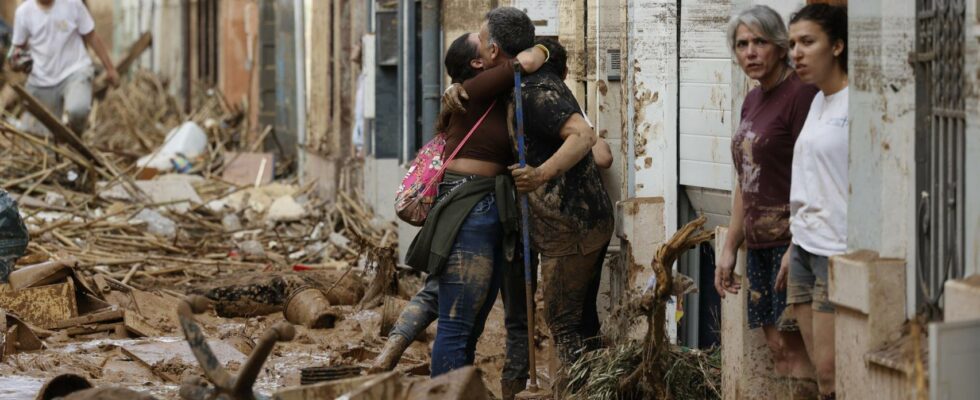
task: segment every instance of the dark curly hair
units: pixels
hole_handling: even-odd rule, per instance
[[[535,45],[540,44],[548,48],[550,56],[548,61],[541,67],[540,71],[545,72],[550,72],[555,74],[559,77],[563,79],[568,68],[567,65],[567,50],[562,46],[558,40],[547,37],[541,37],[536,40]]]
[[[533,46],[535,35],[535,29],[533,24],[529,17],[522,11],[516,8],[510,7],[498,7],[488,12],[485,17],[487,23],[490,39],[498,45],[504,53],[510,56],[515,56],[522,51]]]
[[[828,5],[820,3],[807,5],[791,16],[790,25],[800,21],[810,21],[820,26],[822,30],[826,33],[832,45],[840,40],[845,46],[844,50],[837,59],[839,65],[846,74],[848,69],[847,64],[848,55],[847,42],[848,27],[847,18],[847,11],[846,7]]]

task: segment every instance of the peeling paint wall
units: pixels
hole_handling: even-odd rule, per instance
[[[677,228],[677,104],[678,82],[677,75],[678,5],[676,1],[656,0],[633,0],[628,3],[626,29],[628,53],[623,65],[627,77],[623,108],[627,107],[626,136],[630,142],[630,152],[626,155],[632,177],[628,197],[663,197],[665,202],[665,229],[669,237]]]
[[[586,36],[589,32],[585,12],[586,1],[578,0],[558,0],[559,14],[559,40],[568,53],[568,73],[565,83],[572,91],[581,106],[585,106],[587,102],[587,72],[588,56],[585,44]]]
[[[585,28],[581,29],[580,33],[587,42],[582,57],[586,66],[583,78],[586,84],[586,113],[595,126],[596,134],[609,144],[613,157],[613,164],[608,170],[602,171],[604,184],[614,204],[626,197],[624,166],[624,144],[622,132],[622,116],[620,112],[622,102],[621,81],[609,81],[608,76],[610,69],[608,51],[622,49],[621,36],[621,3],[611,1],[589,0],[585,7],[588,20]]]

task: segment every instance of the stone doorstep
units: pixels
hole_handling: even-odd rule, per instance
[[[831,302],[838,306],[849,308],[867,315],[892,306],[905,307],[905,265],[904,260],[878,257],[878,253],[870,250],[859,250],[847,254],[831,257],[829,269],[829,298]],[[890,296],[886,299],[881,298],[884,293],[900,293],[901,296]],[[900,282],[895,280],[895,276],[901,276]],[[891,300],[886,303],[882,300]],[[895,285],[899,287],[889,287]]]
[[[965,278],[957,280],[949,280],[945,282],[945,318],[946,322],[968,321],[969,320],[980,319],[980,274],[976,274]]]

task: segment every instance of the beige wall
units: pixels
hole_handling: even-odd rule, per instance
[[[12,26],[14,17],[15,11],[21,0],[0,0],[0,17],[6,22]]]

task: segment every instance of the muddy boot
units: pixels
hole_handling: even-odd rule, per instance
[[[526,379],[522,379],[512,380],[503,379],[500,381],[501,387],[502,400],[514,400],[516,395],[525,389],[527,381]]]
[[[381,352],[373,362],[371,366],[367,371],[370,374],[391,371],[396,365],[405,351],[411,343],[411,340],[405,338],[399,335],[390,335]]]

